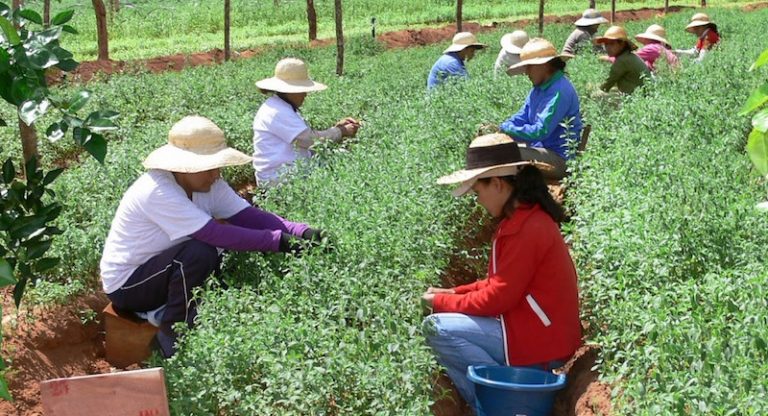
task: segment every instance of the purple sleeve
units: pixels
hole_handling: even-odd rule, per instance
[[[208,223],[199,230],[189,236],[190,237],[216,247],[239,251],[255,251],[278,252],[282,232],[279,230],[256,230],[228,224],[221,224],[212,219]]]
[[[259,230],[277,230],[289,233],[296,236],[301,236],[306,229],[310,228],[307,224],[290,222],[277,215],[270,213],[254,207],[247,207],[233,216],[225,220],[233,225],[250,229]]]
[[[661,52],[662,46],[658,44],[651,44],[643,46],[634,53],[644,61],[653,63],[659,56]]]

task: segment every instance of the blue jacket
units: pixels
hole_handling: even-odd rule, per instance
[[[457,53],[451,52],[442,55],[435,63],[431,69],[427,82],[427,86],[428,90],[444,82],[447,78],[454,77],[467,78],[468,75],[464,65],[464,62],[459,58]]]
[[[533,88],[526,99],[524,106],[518,112],[500,125],[500,130],[514,139],[525,142],[532,147],[544,148],[555,152],[565,159],[572,155],[567,155],[568,148],[566,144],[568,140],[580,140],[580,133],[582,129],[579,99],[574,87],[562,71],[558,71],[546,82]],[[568,133],[562,125],[567,121],[569,125]]]

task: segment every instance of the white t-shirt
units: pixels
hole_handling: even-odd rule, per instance
[[[305,120],[293,108],[289,103],[276,96],[271,96],[261,106],[255,116],[253,123],[253,145],[254,149],[253,158],[253,165],[257,182],[264,183],[274,181],[278,178],[280,169],[286,165],[292,165],[297,158],[308,158],[312,155],[308,150],[297,147],[292,143],[298,135],[309,128]]]
[[[179,186],[171,172],[160,170],[150,170],[137,179],[123,196],[111,225],[100,264],[101,274],[104,291],[109,294],[122,287],[136,269],[150,259],[163,251],[189,239],[190,235],[201,229],[211,218],[229,218],[251,205],[235,192],[224,180],[220,179],[214,183],[209,192],[201,193],[194,192],[190,201],[183,189]]]
[[[520,62],[521,59],[519,54],[513,54],[509,52],[502,48],[499,53],[495,62],[494,67],[495,72],[505,72],[511,66]]]

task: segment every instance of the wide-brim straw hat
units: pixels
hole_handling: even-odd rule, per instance
[[[637,35],[635,37],[640,43],[646,44],[650,41],[657,41],[668,46],[669,47],[670,45],[666,38],[666,30],[662,26],[657,24],[653,24],[647,28],[645,32]]]
[[[529,36],[525,31],[521,30],[517,30],[513,32],[503,35],[500,41],[501,47],[507,52],[513,54],[520,54],[525,44],[529,42]]]
[[[305,93],[325,90],[327,86],[321,83],[313,81],[309,76],[308,68],[305,62],[296,58],[284,58],[277,63],[273,77],[264,79],[256,82],[256,86],[263,91],[267,91],[283,93]]]
[[[516,175],[522,166],[533,165],[544,170],[549,170],[553,169],[551,165],[541,162],[523,159],[517,143],[505,134],[495,133],[477,137],[471,142],[467,151],[465,168],[442,177],[437,180],[437,184],[461,184],[451,192],[453,196],[458,197],[467,193],[478,179],[484,178]]]
[[[714,23],[710,19],[708,15],[704,13],[697,13],[691,18],[691,22],[686,26],[685,31],[692,32],[695,27],[708,25]]]
[[[525,67],[529,65],[536,65],[546,63],[556,58],[559,58],[565,61],[573,57],[573,55],[567,54],[558,54],[557,50],[552,43],[542,38],[533,38],[522,48],[520,55],[521,61],[507,68],[507,75],[518,75],[525,72]]]
[[[175,124],[171,129],[168,136],[168,143],[150,153],[144,161],[143,166],[148,169],[159,169],[173,172],[186,173],[195,173],[230,166],[242,165],[252,162],[252,157],[227,146],[223,131],[209,119],[199,116],[187,116]]]
[[[478,49],[483,49],[488,45],[478,42],[476,36],[470,32],[460,32],[455,34],[452,40],[452,44],[447,48],[442,53],[458,52],[468,47],[474,47]]]
[[[610,40],[621,40],[627,42],[631,49],[633,50],[637,49],[637,45],[629,39],[628,35],[626,31],[623,27],[619,26],[612,26],[608,28],[603,36],[596,37],[594,41],[597,44],[603,44]]]
[[[588,9],[583,12],[582,17],[575,22],[575,25],[581,27],[585,27],[607,23],[609,21],[596,10],[594,9]]]

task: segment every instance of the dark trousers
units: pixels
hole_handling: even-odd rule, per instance
[[[191,327],[196,316],[196,303],[192,296],[193,289],[203,285],[207,277],[219,267],[220,259],[216,248],[200,241],[191,239],[170,248],[153,257],[135,271],[121,288],[109,294],[108,297],[116,308],[128,311],[141,312],[153,310],[165,304],[166,308],[162,318],[158,340],[164,355],[168,357],[175,352],[175,342],[177,335],[171,326],[177,322],[185,322]]]

